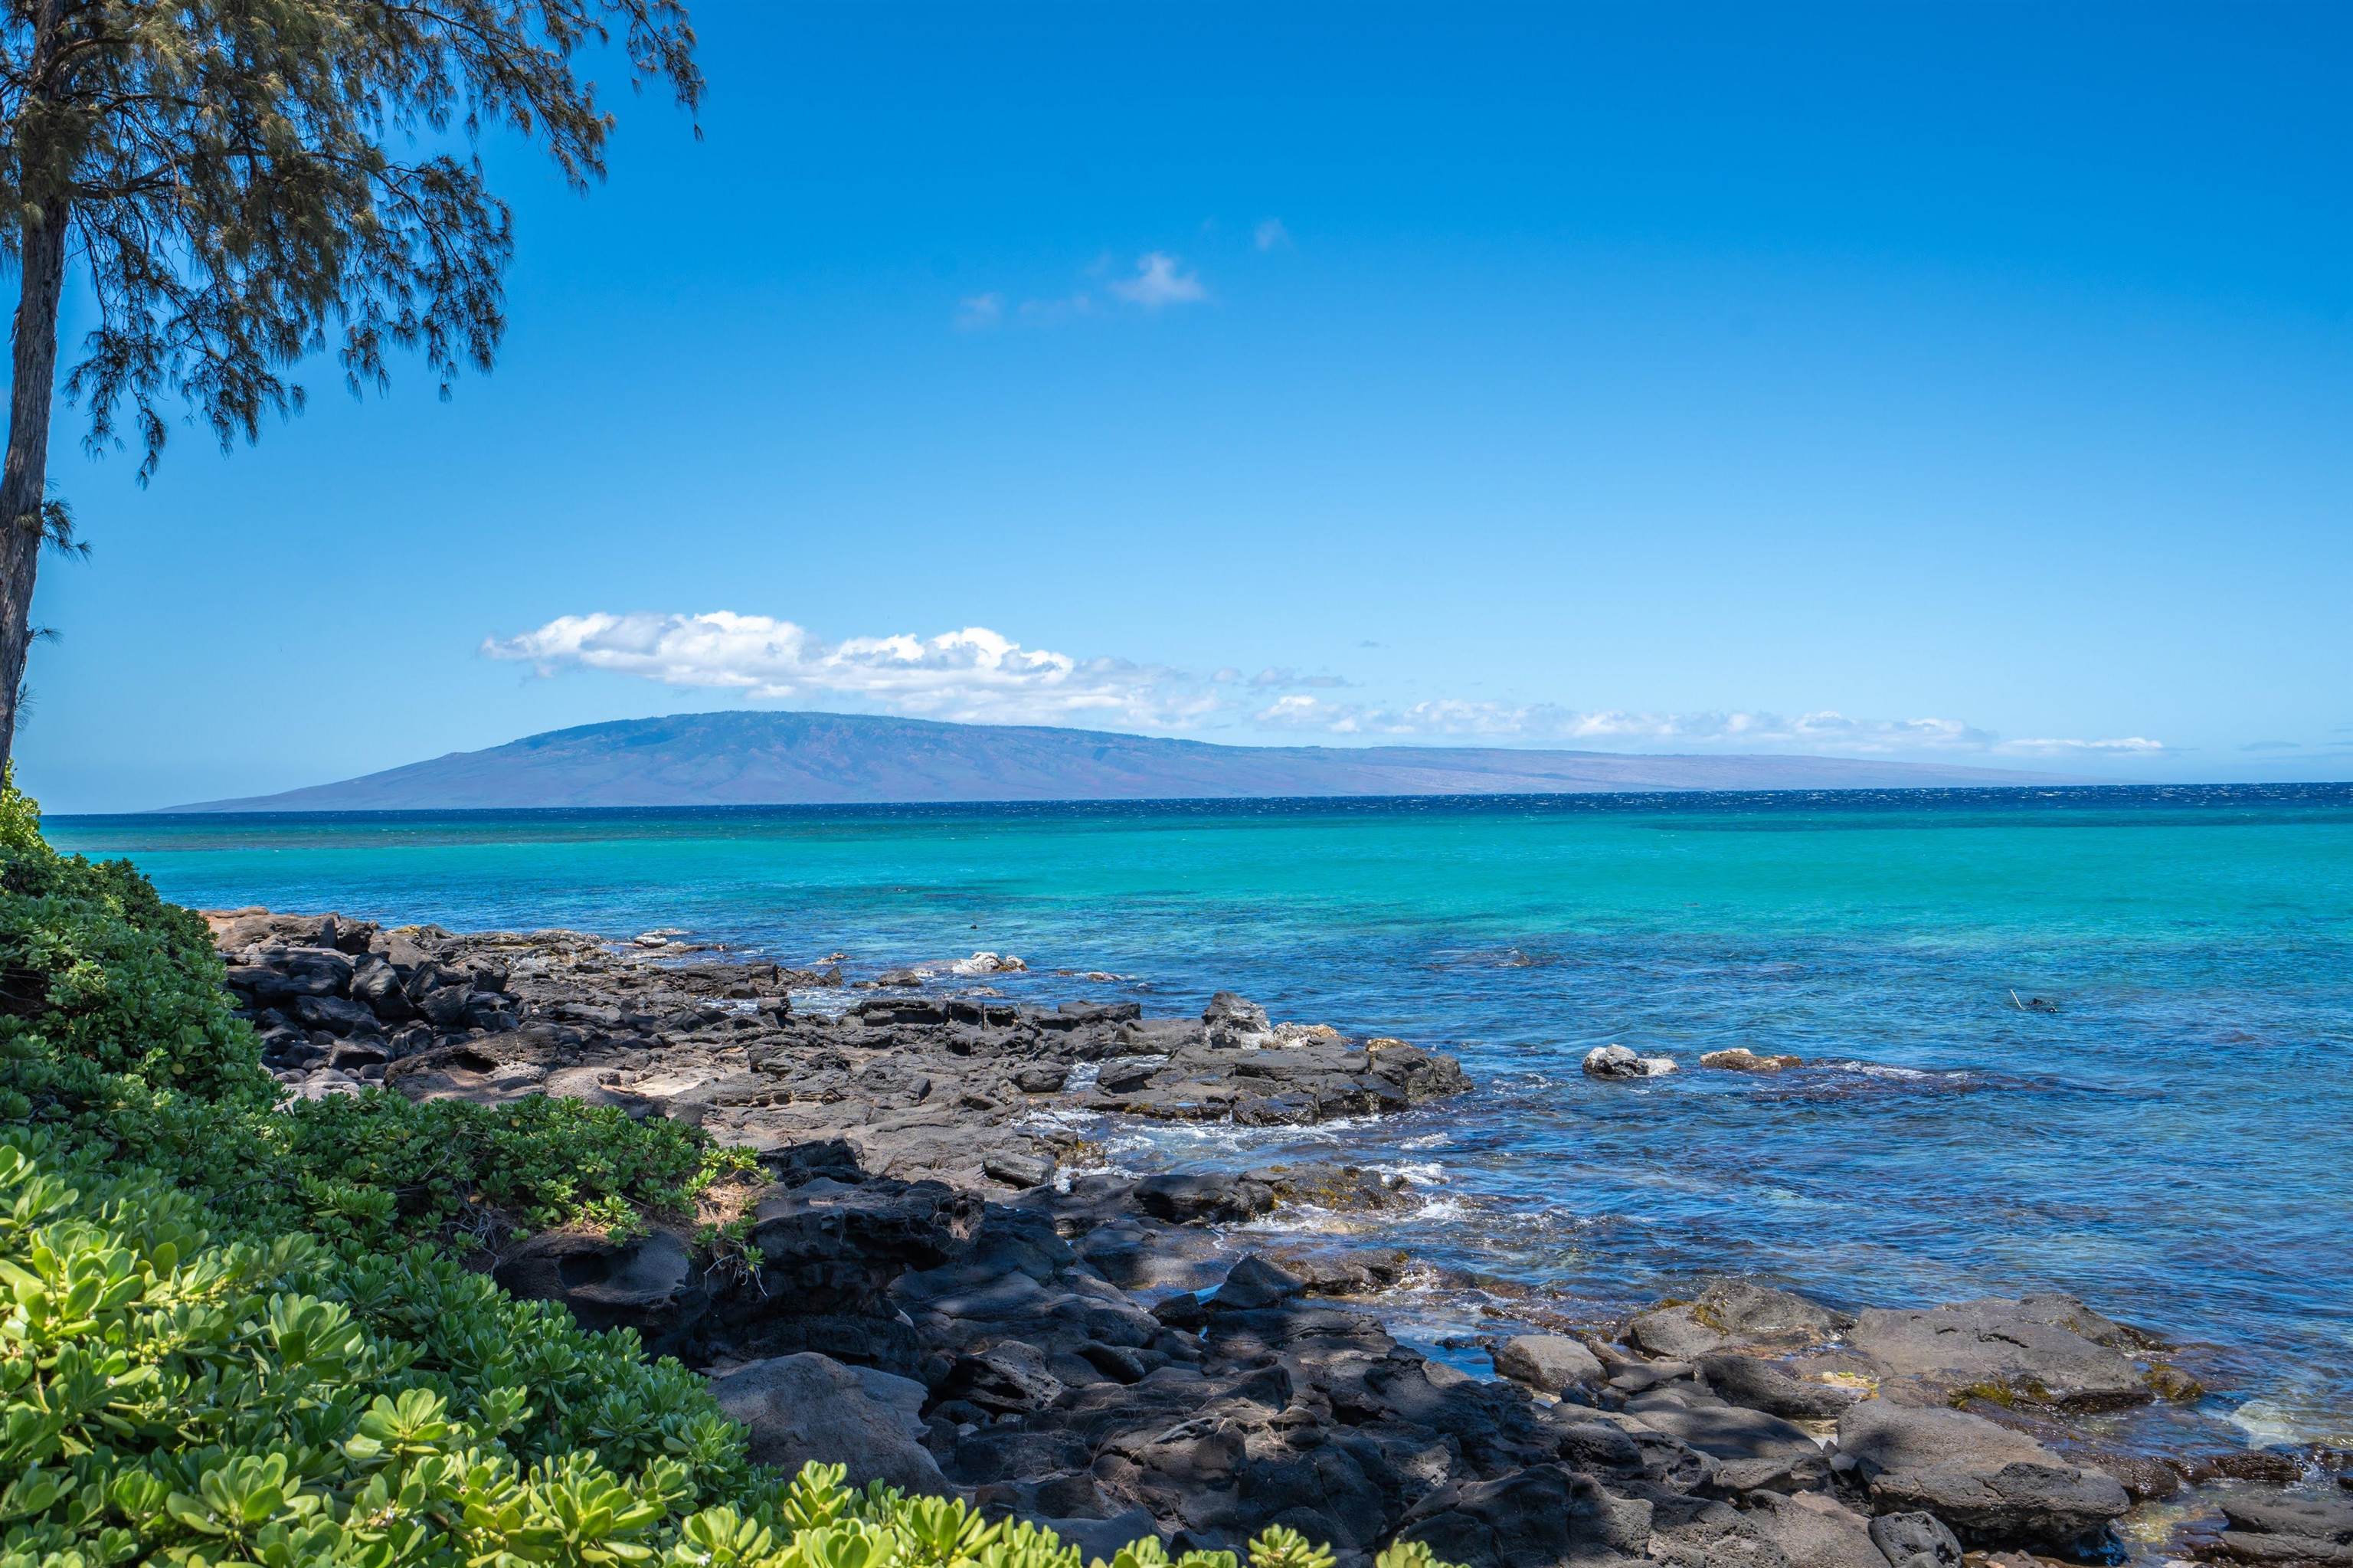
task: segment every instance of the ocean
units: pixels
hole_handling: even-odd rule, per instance
[[[1432,1344],[1519,1304],[1595,1323],[1719,1269],[1763,1277],[1848,1306],[1908,1304],[2052,1287],[2194,1344],[2213,1414],[2251,1436],[2353,1446],[2353,785],[1276,801],[50,819],[59,847],[133,859],[170,897],[201,906],[255,905],[464,927],[573,926],[621,938],[658,927],[801,966],[840,953],[850,977],[987,949],[1022,956],[1032,972],[986,982],[1020,1000],[1138,1000],[1152,1012],[1196,1013],[1214,989],[1239,990],[1274,1015],[1459,1053],[1477,1089],[1402,1118],[1310,1129],[1117,1128],[1109,1157],[1131,1168],[1342,1158],[1408,1176],[1419,1212],[1380,1219],[1378,1237],[1451,1272],[1397,1308]],[[1585,1079],[1583,1054],[1611,1041],[1678,1060],[1679,1074],[1631,1086]],[[1739,1044],[1820,1064],[1773,1077],[1699,1069],[1700,1054]]]

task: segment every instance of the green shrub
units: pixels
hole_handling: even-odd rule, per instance
[[[491,1107],[376,1093],[280,1107],[249,1030],[231,1014],[203,921],[163,902],[130,865],[58,856],[39,838],[36,809],[0,778],[0,1567],[524,1568],[1083,1568],[1079,1552],[1026,1523],[988,1523],[957,1501],[843,1489],[841,1468],[812,1466],[789,1480],[747,1464],[744,1433],[721,1414],[701,1378],[673,1361],[647,1361],[633,1332],[587,1333],[559,1306],[509,1298],[441,1244],[511,1225],[596,1223],[624,1230],[685,1213],[708,1185],[750,1166],[689,1128],[543,1097]],[[1331,1553],[1279,1527],[1250,1544],[1250,1568],[1331,1568]],[[1109,1568],[1170,1568],[1157,1542],[1124,1548]],[[1419,1545],[1384,1552],[1380,1568],[1440,1568]],[[1233,1553],[1192,1552],[1181,1568],[1239,1568]],[[709,1232],[744,1255],[741,1225]]]
[[[540,1096],[488,1107],[459,1101],[413,1102],[396,1094],[371,1093],[294,1103],[269,1130],[288,1165],[301,1172],[301,1193],[314,1221],[333,1234],[470,1235],[487,1224],[533,1229],[582,1222],[624,1236],[639,1227],[641,1213],[683,1219],[712,1182],[757,1169],[748,1151],[719,1148],[693,1130],[659,1118],[635,1122],[617,1108]]]
[[[55,853],[37,835],[37,810],[10,784],[0,783],[0,1114],[10,1119],[51,1119],[150,1105],[157,1094],[180,1094],[215,1104],[259,1105],[275,1097],[253,1032],[233,1014],[221,986],[224,970],[201,916],[164,902],[128,862],[100,863]]]

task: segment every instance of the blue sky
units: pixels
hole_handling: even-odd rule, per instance
[[[621,100],[610,182],[582,200],[512,143],[488,149],[520,232],[502,364],[441,403],[421,374],[359,404],[321,366],[310,412],[228,456],[184,428],[143,493],[128,457],[87,458],[62,414],[53,471],[97,554],[45,568],[21,774],[53,810],[123,809],[291,787],[591,720],[751,704],[1071,724],[1240,741],[1394,740],[1912,756],[2134,779],[2353,777],[2353,12],[2338,6],[825,6],[698,0],[709,92],[701,141],[662,99]]]

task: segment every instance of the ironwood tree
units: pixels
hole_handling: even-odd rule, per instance
[[[0,252],[18,281],[5,471],[0,473],[0,764],[12,747],[29,641],[31,597],[43,548],[70,541],[69,514],[47,494],[47,461],[53,407],[63,397],[84,408],[92,449],[137,449],[141,481],[152,474],[177,415],[208,429],[225,448],[304,405],[299,366],[331,353],[353,392],[384,387],[395,355],[416,354],[446,394],[463,367],[490,368],[503,334],[502,278],[513,247],[509,208],[489,189],[479,148],[501,129],[540,148],[575,189],[601,177],[614,119],[584,67],[607,62],[635,89],[663,86],[691,113],[703,90],[683,0],[0,0]],[[80,283],[93,323],[58,379],[60,301],[70,281]]]

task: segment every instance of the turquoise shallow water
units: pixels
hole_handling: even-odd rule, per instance
[[[1230,985],[1286,1017],[1456,1050],[1480,1084],[1473,1096],[1398,1120],[1323,1132],[1125,1136],[1120,1160],[1253,1161],[1309,1149],[1391,1165],[1424,1184],[1423,1212],[1384,1230],[1418,1252],[1604,1312],[1663,1292],[1702,1267],[1756,1271],[1850,1303],[1892,1303],[2056,1286],[2122,1316],[2212,1345],[2213,1412],[2259,1430],[2353,1444],[2353,786],[1440,800],[51,820],[60,846],[134,858],[172,897],[475,927],[570,925],[618,936],[669,926],[796,962],[844,951],[852,972],[987,948],[1020,953],[1042,972],[1008,983],[1015,995],[1137,997],[1152,1010],[1196,1012],[1211,989]],[[1681,1059],[1684,1073],[1639,1088],[1588,1083],[1577,1069],[1585,1050],[1611,1040]],[[1765,1079],[1694,1070],[1699,1053],[1737,1044],[1845,1065]],[[1113,971],[1109,983],[1041,971]]]

